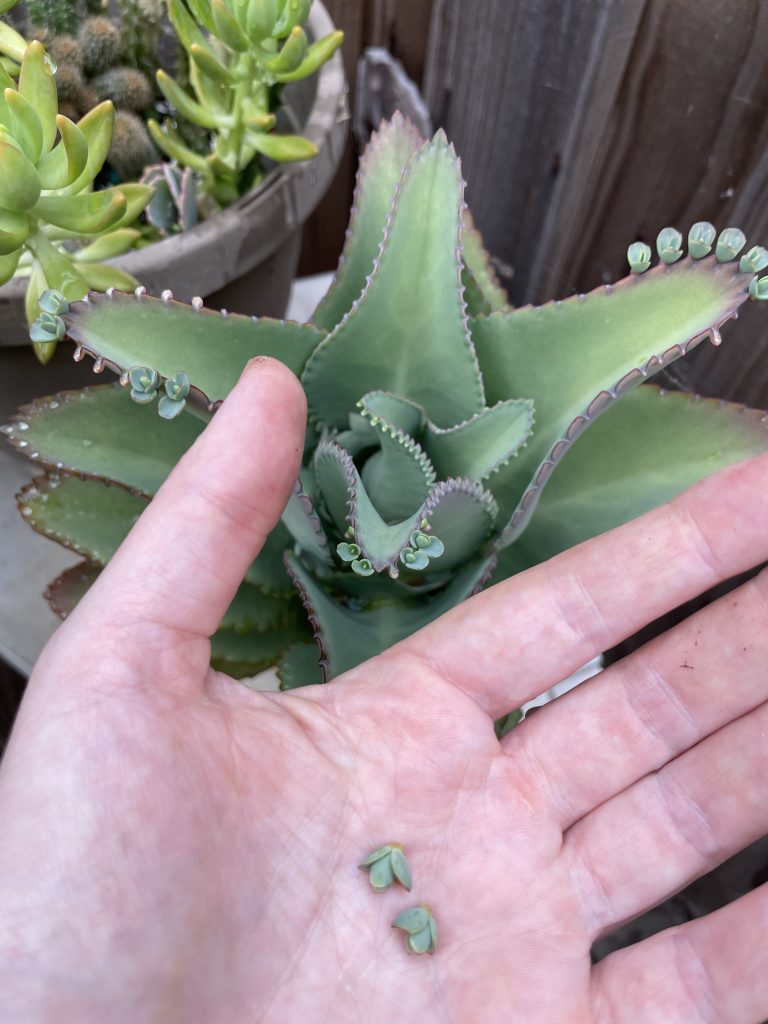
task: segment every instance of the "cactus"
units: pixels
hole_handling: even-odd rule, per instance
[[[55,35],[74,33],[79,25],[81,17],[80,3],[76,0],[27,0],[26,8],[30,24],[34,30],[44,29]]]
[[[141,176],[145,168],[157,158],[157,152],[148,134],[143,121],[135,114],[128,111],[118,110],[115,116],[113,135],[108,157],[109,163],[122,181],[131,181]]]
[[[491,581],[503,579],[656,505],[715,469],[768,449],[767,415],[683,394],[666,394],[646,380],[706,338],[719,344],[721,328],[747,300],[767,297],[768,251],[755,246],[738,259],[744,236],[695,224],[684,257],[682,237],[665,230],[657,239],[661,262],[653,268],[646,248],[629,248],[635,270],[618,284],[536,308],[509,309],[466,209],[458,159],[441,132],[427,144],[400,116],[381,128],[363,156],[347,242],[335,281],[309,324],[223,314],[162,297],[111,293],[64,305],[45,301],[48,327],[75,341],[75,359],[93,356],[95,370],[114,369],[135,401],[118,385],[103,385],[42,400],[23,410],[4,432],[48,472],[20,494],[21,513],[34,528],[83,555],[84,562],[51,585],[48,599],[64,615],[94,578],[254,355],[273,355],[301,376],[311,417],[303,469],[280,521],[256,559],[213,641],[213,664],[239,675],[276,663],[284,687],[330,679],[420,628]]]
[[[162,69],[157,72],[157,85],[179,117],[213,133],[213,149],[207,156],[196,152],[186,145],[169,120],[161,127],[154,119],[147,122],[155,143],[169,158],[200,173],[202,188],[222,206],[233,202],[262,175],[261,157],[280,162],[311,159],[317,153],[314,144],[300,136],[274,133],[276,119],[272,109],[272,87],[307,77],[328,60],[343,41],[343,32],[334,32],[310,45],[302,27],[309,13],[312,0],[287,0],[279,5],[273,0],[168,0],[170,20],[188,56],[192,95]]]
[[[116,64],[122,52],[122,42],[119,28],[107,17],[98,15],[86,19],[81,25],[78,36],[83,70],[89,75],[98,75]]]
[[[143,184],[153,187],[155,193],[144,211],[147,221],[163,235],[191,229],[198,221],[197,188],[195,174],[189,167],[181,169],[176,164],[162,163],[147,167],[141,180]]]
[[[76,123],[58,112],[58,98],[53,67],[39,40],[26,45],[21,60],[18,84],[0,70],[0,226],[0,285],[19,272],[29,274],[26,302],[28,320],[35,321],[40,294],[53,287],[69,299],[82,298],[90,288],[102,289],[111,286],[134,287],[134,278],[116,268],[103,266],[97,261],[108,257],[92,255],[94,242],[74,254],[71,247],[79,240],[118,233],[129,226],[151,198],[152,188],[137,184],[93,192],[93,182],[109,151],[114,115],[113,105],[106,101]],[[57,330],[47,332],[45,323],[31,330],[37,356],[44,362],[51,358],[58,336]],[[110,251],[114,256],[114,237]]]
[[[111,100],[117,109],[139,114],[146,110],[153,101],[153,90],[146,76],[136,68],[121,66],[116,66],[89,81],[89,87],[100,101]]]

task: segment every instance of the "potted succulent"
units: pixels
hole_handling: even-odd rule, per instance
[[[298,256],[301,225],[322,196],[340,159],[346,131],[346,88],[340,56],[334,54],[341,40],[320,0],[257,0],[232,7],[222,0],[200,0],[189,7],[180,0],[172,0],[168,7],[173,25],[190,59],[190,88],[183,87],[161,70],[157,82],[171,101],[178,118],[190,117],[211,133],[213,148],[205,157],[185,145],[171,123],[148,125],[159,146],[177,162],[160,180],[157,173],[147,181],[167,205],[188,202],[191,185],[187,172],[183,189],[174,189],[175,177],[191,167],[207,195],[225,208],[201,223],[179,216],[180,225],[188,228],[152,245],[124,253],[114,261],[119,270],[140,280],[150,288],[169,287],[186,300],[197,294],[212,296],[215,303],[238,309],[247,293],[264,313],[283,313]],[[17,278],[0,287],[0,347],[28,342],[23,313],[26,282]],[[277,113],[269,109],[279,87],[282,106]],[[5,42],[19,35],[4,24]],[[309,162],[284,164],[276,161],[311,158]]]
[[[74,340],[76,361],[92,356],[95,370],[114,369],[121,381],[43,399],[26,408],[4,429],[11,442],[46,471],[19,494],[20,511],[31,526],[82,555],[83,562],[52,583],[47,597],[64,616],[93,581],[174,465],[233,386],[248,358],[262,353],[279,358],[301,377],[311,416],[301,477],[279,523],[250,570],[212,643],[215,665],[241,677],[275,663],[284,687],[327,681],[413,632],[473,593],[660,503],[713,470],[768,448],[765,413],[661,391],[646,380],[706,338],[719,345],[721,328],[747,300],[768,298],[768,253],[731,227],[718,235],[709,223],[694,224],[686,241],[672,228],[658,235],[659,266],[651,268],[651,248],[638,242],[628,248],[631,275],[615,285],[538,308],[509,309],[467,210],[458,159],[442,133],[427,143],[399,116],[375,135],[363,158],[346,247],[331,289],[307,324],[228,315],[175,301],[169,292],[96,295],[74,304],[51,292],[44,297],[49,325]],[[511,713],[498,729],[511,728],[519,716]]]

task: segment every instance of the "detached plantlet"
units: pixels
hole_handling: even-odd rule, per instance
[[[660,232],[656,267],[646,244],[630,246],[631,275],[618,283],[540,307],[509,308],[466,207],[459,161],[442,132],[427,143],[399,116],[382,126],[363,156],[345,250],[333,285],[308,324],[217,313],[146,293],[98,295],[72,303],[59,315],[80,359],[86,354],[120,374],[141,403],[147,391],[186,403],[168,423],[116,386],[104,385],[34,403],[5,429],[11,440],[47,471],[18,497],[23,515],[34,528],[82,554],[84,562],[51,585],[48,599],[62,616],[74,606],[254,355],[277,357],[301,378],[311,418],[299,482],[213,640],[213,664],[241,677],[276,664],[284,688],[330,680],[410,635],[479,590],[654,507],[715,470],[768,449],[765,413],[684,394],[666,394],[647,379],[706,339],[719,343],[721,329],[747,300],[768,297],[768,252],[757,246],[745,251],[742,233],[695,224],[686,243],[677,231]]]
[[[405,910],[398,914],[392,923],[392,927],[405,931],[405,946],[408,953],[415,954],[434,953],[437,947],[438,939],[437,925],[429,905],[423,903],[415,907]]]
[[[82,299],[90,289],[103,290],[111,286],[134,288],[137,283],[131,275],[101,262],[132,248],[140,233],[130,226],[150,199],[153,189],[136,183],[94,192],[93,183],[108,154],[115,112],[109,101],[98,105],[76,123],[59,113],[54,66],[41,43],[35,41],[24,47],[20,60],[17,83],[0,64],[0,285],[14,276],[27,276],[26,311],[30,325],[38,316],[40,296],[52,288],[68,300]],[[60,337],[57,325],[42,316],[31,333],[39,361],[48,362]],[[5,37],[0,32],[0,50]]]
[[[412,886],[412,876],[410,867],[400,844],[392,843],[381,847],[369,854],[359,866],[363,870],[367,871],[372,889],[376,892],[382,892],[392,886],[396,880],[409,892]]]

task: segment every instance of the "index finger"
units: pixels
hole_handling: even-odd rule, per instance
[[[721,581],[746,570],[768,558],[768,455],[763,455],[710,476],[664,506],[481,593],[398,645],[426,662],[441,675],[473,698],[495,718],[540,694],[597,655],[636,632],[641,627]]]
[[[122,632],[150,625],[159,644],[171,633],[208,638],[215,632],[244,575],[282,513],[299,470],[306,419],[306,402],[299,382],[285,366],[275,360],[260,357],[251,361],[210,424],[173,470],[104,571],[67,622],[74,627],[86,620],[93,629],[100,622],[120,622]]]

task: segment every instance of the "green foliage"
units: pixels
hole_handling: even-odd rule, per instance
[[[194,227],[198,220],[198,207],[197,180],[191,168],[180,168],[176,163],[161,163],[146,167],[141,182],[154,188],[154,195],[144,213],[149,223],[164,236],[179,231],[184,231]]]
[[[138,283],[122,271],[91,261],[81,261],[71,250],[72,243],[128,227],[147,203],[153,191],[147,186],[135,185],[93,192],[93,183],[109,151],[115,112],[109,101],[101,104],[76,123],[59,113],[55,69],[42,44],[36,40],[24,48],[17,84],[7,77],[0,99],[0,285],[21,271],[29,276],[25,307],[31,325],[39,313],[38,300],[47,289],[57,289],[67,300],[82,299],[90,288],[133,287]],[[43,363],[49,360],[62,333],[55,315],[51,320],[42,319],[34,330],[35,351]]]
[[[155,144],[172,160],[201,174],[203,189],[221,205],[232,203],[263,174],[262,156],[277,162],[311,159],[316,153],[315,145],[299,136],[274,133],[273,90],[284,83],[308,77],[332,56],[343,40],[343,33],[337,31],[309,46],[303,27],[311,5],[307,0],[283,0],[279,4],[262,0],[168,0],[168,13],[179,40],[187,54],[191,92],[163,70],[157,72],[157,84],[179,120],[212,132],[211,152],[205,155],[191,149],[169,119],[162,127],[156,120],[148,123]]]
[[[48,473],[20,498],[23,513],[35,527],[84,554],[82,572],[56,587],[54,605],[63,612],[112,552],[254,354],[279,358],[301,378],[312,417],[299,481],[214,643],[214,663],[239,674],[276,662],[284,688],[333,677],[413,633],[493,580],[501,580],[666,500],[710,472],[768,448],[767,416],[725,404],[658,392],[646,379],[708,337],[719,345],[721,327],[745,301],[768,293],[767,250],[746,245],[741,232],[694,225],[685,256],[681,233],[667,228],[658,235],[655,268],[647,246],[630,246],[631,275],[617,284],[539,308],[509,309],[466,208],[457,158],[441,133],[426,143],[398,116],[380,129],[363,158],[347,242],[334,284],[309,325],[218,314],[162,296],[109,294],[70,304],[56,294],[45,298],[46,325],[68,331],[80,359],[87,353],[119,373],[134,402],[120,388],[104,386],[34,404],[5,429],[13,444],[35,457]],[[285,612],[302,603],[311,632]]]

